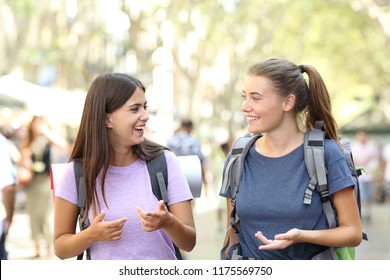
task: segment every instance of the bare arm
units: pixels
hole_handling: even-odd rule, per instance
[[[77,220],[79,209],[77,206],[61,198],[57,197],[55,198],[54,215],[54,247],[55,253],[60,259],[64,259],[73,257],[78,255],[88,248],[92,243],[92,241],[86,233],[85,231],[77,234],[75,233],[76,231]]]
[[[362,227],[353,188],[346,188],[334,194],[333,201],[335,207],[338,214],[338,227],[332,229],[320,231],[314,231],[311,235],[310,232],[304,232],[304,236],[308,235],[305,239],[309,242],[327,246],[358,246],[362,239]]]
[[[192,210],[191,201],[184,201],[169,206],[170,212],[173,216],[173,221],[171,225],[165,228],[164,228],[172,240],[179,248],[189,252],[193,249],[196,243],[196,231],[193,216]]]
[[[334,194],[333,202],[338,214],[338,227],[332,229],[320,230],[309,230],[291,229],[286,233],[282,233],[275,236],[274,240],[268,239],[273,237],[264,237],[261,232],[256,233],[257,238],[265,244],[259,247],[259,249],[269,250],[272,249],[282,249],[294,244],[302,242],[307,242],[327,246],[358,246],[362,239],[362,228],[360,220],[356,201],[353,188],[350,187],[342,190]]]
[[[54,225],[54,245],[55,253],[60,259],[64,259],[74,257],[80,254],[88,248],[90,247],[93,242],[100,241],[119,240],[122,235],[124,223],[126,222],[127,218],[121,218],[117,220],[107,222],[103,221],[106,213],[102,212],[93,220],[90,227],[77,233],[76,230],[77,221],[79,210],[78,206],[71,203],[57,196],[55,200]]]

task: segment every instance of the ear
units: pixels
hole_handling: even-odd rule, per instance
[[[291,111],[294,107],[296,98],[295,94],[291,94],[293,93],[289,94],[286,98],[285,96],[285,99],[283,103],[283,110],[286,111]]]
[[[111,114],[107,114],[109,113],[105,114],[105,124],[107,128],[112,128],[113,126],[111,118]]]

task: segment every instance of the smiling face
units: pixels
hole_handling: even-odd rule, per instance
[[[280,97],[273,87],[271,82],[268,78],[261,76],[249,75],[245,81],[243,91],[243,103],[241,109],[244,113],[246,117],[249,132],[257,134],[271,131],[277,128],[280,124],[282,122],[285,111],[285,105],[284,98]]]
[[[146,124],[149,119],[149,115],[147,111],[147,104],[144,91],[141,88],[137,87],[135,91],[123,106],[111,113],[107,113],[105,122],[108,129],[109,140],[113,148],[123,147],[128,148],[134,145],[140,144],[144,139],[144,133]]]

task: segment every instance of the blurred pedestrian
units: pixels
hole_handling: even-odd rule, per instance
[[[363,130],[358,130],[355,135],[355,141],[352,141],[351,146],[351,150],[353,154],[354,158],[355,166],[363,168],[363,172],[359,179],[361,195],[361,213],[363,221],[370,222],[371,218],[371,206],[374,201],[375,193],[375,174],[379,171],[380,157],[380,150],[378,145],[374,141],[369,138],[367,131]]]
[[[19,183],[23,185],[26,196],[26,210],[30,220],[31,236],[35,245],[35,258],[41,255],[41,242],[43,239],[45,252],[44,255],[48,256],[51,254],[52,236],[52,232],[49,219],[52,207],[50,183],[50,165],[52,162],[52,146],[56,145],[65,150],[67,149],[67,143],[65,139],[51,130],[45,118],[41,116],[34,116],[28,126],[26,137],[22,140],[20,150],[22,157],[21,163],[18,168],[18,174]]]
[[[347,162],[338,142],[339,138],[337,124],[332,115],[329,94],[320,75],[312,65],[298,65],[283,59],[271,59],[258,63],[250,67],[245,80],[242,92],[243,101],[241,109],[246,118],[248,131],[259,136],[246,154],[238,193],[232,193],[230,186],[221,189],[221,195],[227,198],[227,219],[229,227],[224,242],[229,246],[222,252],[225,256],[232,244],[240,245],[242,258],[265,259],[311,259],[331,247],[359,245],[362,239],[362,229],[353,188],[354,184]],[[304,204],[304,197],[310,181],[304,158],[304,132],[314,127],[316,120],[323,120],[326,137],[324,147],[329,195],[338,217],[338,225],[334,228],[329,228],[323,210],[321,195],[315,190],[312,195],[310,204]],[[229,218],[234,209],[240,220],[236,223]],[[304,74],[308,75],[307,83]]]
[[[0,231],[1,235],[0,246],[0,260],[8,260],[8,253],[5,247],[5,243],[12,221],[15,203],[15,193],[16,175],[14,167],[12,163],[11,157],[9,154],[9,145],[5,137],[0,133],[0,199],[1,203],[0,216]]]
[[[17,140],[19,139],[16,139],[15,130],[10,127],[5,127],[2,129],[2,133],[4,137],[5,137],[7,141],[9,146],[8,150],[11,157],[11,159],[15,168],[16,169],[21,160],[21,154],[19,150]]]
[[[202,180],[204,188],[205,194],[207,197],[208,188],[207,169],[205,156],[202,151],[202,147],[200,141],[195,138],[193,134],[194,126],[193,121],[188,118],[181,119],[179,128],[175,132],[167,141],[167,145],[170,149],[174,151],[177,156],[197,155],[199,159],[201,164],[202,174]]]
[[[9,153],[11,157],[15,173],[22,176],[23,171],[19,170],[19,173],[18,170],[18,166],[20,165],[22,158],[21,154],[19,150],[20,142],[20,140],[17,134],[18,130],[14,129],[9,126],[4,126],[2,132],[4,137],[6,138],[9,145],[8,146]],[[19,185],[17,181],[16,187],[15,202],[15,209],[22,209],[25,205],[25,194],[20,184]]]
[[[191,206],[192,195],[185,176],[174,153],[164,147],[149,140],[144,137],[146,125],[149,119],[144,85],[134,77],[119,73],[108,73],[97,77],[92,83],[88,91],[79,130],[70,159],[62,178],[56,188],[55,193],[54,242],[55,253],[60,259],[72,258],[89,249],[91,259],[176,259],[174,244],[181,250],[191,251],[195,245],[196,234]],[[165,153],[168,171],[168,183],[167,190],[169,211],[162,200],[158,201],[153,192],[146,163],[161,154]],[[82,162],[83,175],[86,197],[85,203],[90,226],[86,229],[76,233],[76,227],[79,210],[74,169],[75,160]]]

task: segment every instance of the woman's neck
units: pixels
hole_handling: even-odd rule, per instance
[[[278,131],[274,131],[269,133],[265,133],[263,137],[256,141],[256,151],[265,156],[272,157],[280,157],[285,155],[296,149],[298,147],[303,144],[304,140],[304,133],[296,128],[296,129],[285,131],[282,130]]]
[[[136,161],[137,159],[134,154],[132,150],[130,149],[131,150],[121,151],[115,150],[113,151],[113,155],[111,159],[110,164],[114,166],[126,166],[130,165]]]

